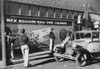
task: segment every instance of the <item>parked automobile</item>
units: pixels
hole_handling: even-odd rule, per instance
[[[74,40],[73,40],[69,42],[70,41],[66,42],[67,43],[63,46],[65,47],[63,47],[59,45],[55,45],[54,50],[54,54],[55,60],[59,62],[60,61],[64,60],[65,58],[68,59],[75,60],[78,65],[80,66],[84,66],[91,62],[92,59],[99,59],[100,57],[100,38],[99,34],[100,36],[100,31],[91,30],[89,31],[76,31],[74,34]]]

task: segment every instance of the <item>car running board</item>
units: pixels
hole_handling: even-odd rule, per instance
[[[58,56],[69,59],[74,60],[76,60],[76,57],[66,54],[64,54],[54,53],[54,56]]]

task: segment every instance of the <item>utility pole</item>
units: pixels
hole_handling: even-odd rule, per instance
[[[5,42],[6,44],[5,39],[5,0],[1,0],[1,35],[2,39],[1,37],[2,45],[2,60],[3,64],[2,62],[2,67],[5,68],[6,66],[6,46]]]

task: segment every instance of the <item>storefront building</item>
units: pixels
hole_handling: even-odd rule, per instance
[[[56,7],[44,6],[33,4],[19,2],[11,1],[6,1],[5,4],[5,24],[6,26],[4,27],[10,27],[10,28],[14,33],[15,34],[19,34],[19,30],[22,28],[25,28],[27,35],[30,35],[31,30],[32,31],[44,29],[45,31],[48,28],[54,28],[54,33],[56,37],[55,44],[56,44],[61,42],[59,38],[59,33],[61,29],[71,30],[70,29],[72,28],[74,31],[74,28],[78,21],[79,19],[79,23],[80,22],[83,16],[84,12],[82,10],[78,11],[80,10],[73,10],[58,8]],[[49,40],[47,40],[42,43],[45,43],[48,47],[49,45]],[[2,58],[1,59],[0,57],[0,61],[2,61]],[[1,57],[2,57],[2,54],[0,54]],[[0,46],[2,47],[2,45]],[[0,51],[1,51],[3,50],[0,50]],[[79,17],[81,18],[78,18]],[[1,48],[0,48],[1,49],[3,48]]]

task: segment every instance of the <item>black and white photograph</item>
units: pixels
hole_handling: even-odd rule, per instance
[[[0,69],[100,69],[100,19],[100,0],[0,0]]]

